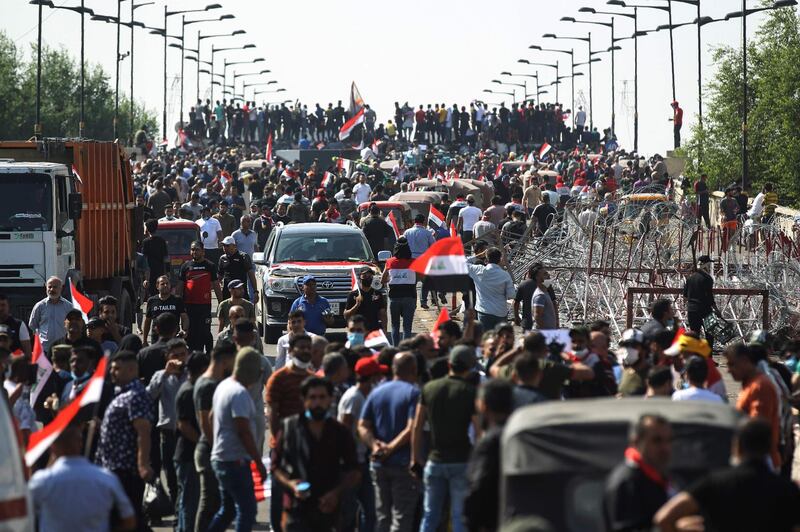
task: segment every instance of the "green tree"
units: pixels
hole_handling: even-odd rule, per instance
[[[748,45],[748,157],[751,189],[757,191],[766,182],[773,182],[777,187],[782,205],[800,205],[800,182],[797,178],[800,173],[800,25],[795,9],[782,9],[769,12],[768,18],[751,39]],[[741,183],[742,56],[739,48],[722,47],[715,49],[713,58],[718,70],[705,88],[706,112],[703,129],[695,127],[686,148],[690,160],[688,170],[693,177],[701,170],[707,172],[712,185],[720,189],[732,183]]]
[[[78,137],[80,118],[80,66],[65,49],[55,49],[45,46],[42,50],[41,119],[44,137]],[[0,99],[5,103],[0,110],[0,139],[28,139],[32,134],[35,121],[36,68],[36,46],[31,47],[31,60],[23,63],[16,48],[5,33],[0,32]],[[85,137],[98,140],[113,140],[114,90],[109,77],[99,65],[86,64],[84,100],[85,116]],[[134,131],[130,131],[129,115],[130,101],[126,95],[120,93],[118,138],[126,144],[138,128],[146,124],[151,132],[157,129],[157,115],[138,103],[134,104]]]

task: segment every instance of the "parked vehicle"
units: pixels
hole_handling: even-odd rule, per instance
[[[192,242],[200,239],[200,232],[199,227],[196,223],[189,220],[176,220],[174,221],[160,221],[158,225],[157,234],[166,241],[170,260],[170,269],[169,273],[171,286],[176,286],[180,275],[180,269],[183,263],[191,259],[190,248]]]
[[[353,272],[366,267],[375,270],[375,288],[380,289],[380,269],[363,232],[356,225],[324,223],[277,225],[271,233],[263,252],[255,253],[253,259],[257,269],[256,275],[261,297],[257,313],[263,326],[265,343],[274,343],[285,332],[289,310],[292,304],[301,294],[301,280],[306,275],[312,275],[316,277],[318,293],[329,300],[334,318],[334,327],[342,327],[346,324],[342,315],[347,297],[351,290]]]
[[[109,293],[119,300],[120,322],[129,326],[133,322],[135,297],[135,259],[136,237],[141,228],[141,220],[135,221],[135,206],[130,165],[126,151],[116,143],[107,142],[47,139],[43,141],[0,141],[0,239],[3,251],[0,255],[0,290],[8,295],[15,316],[26,320],[36,301],[44,297],[43,287],[48,277],[57,276],[63,280],[68,279],[94,301]]]
[[[389,202],[403,202],[409,205],[411,212],[412,221],[418,214],[423,214],[427,219],[430,209],[430,204],[435,206],[441,211],[445,213],[443,205],[449,204],[448,195],[446,192],[427,191],[416,191],[412,192],[400,192],[395,194],[389,198]]]
[[[401,232],[413,225],[413,219],[411,207],[405,202],[379,201],[368,201],[360,204],[358,210],[360,218],[368,215],[369,208],[374,202],[381,210],[381,215],[388,219],[389,212],[393,213],[399,227],[398,228]]]

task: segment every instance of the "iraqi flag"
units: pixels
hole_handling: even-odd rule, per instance
[[[271,164],[273,161],[273,137],[272,133],[270,133],[267,140],[265,156],[265,160]]]
[[[358,277],[356,274],[355,268],[351,268],[351,291],[355,291],[359,289],[359,286]]]
[[[350,107],[350,119],[346,121],[340,129],[339,136],[340,141],[348,138],[356,126],[364,122],[365,116],[364,102],[354,82],[351,84]]]
[[[265,485],[258,470],[256,462],[252,461],[251,464],[251,473],[253,481],[254,491],[255,497],[257,502],[265,501],[270,493],[269,487]],[[265,463],[265,467],[269,470],[269,466]]]
[[[453,222],[451,220],[450,227],[450,235],[451,237],[455,237],[459,235],[458,234],[455,226]]]
[[[388,225],[392,228],[396,239],[400,238],[401,233],[395,216],[394,215],[393,211],[389,211],[388,215],[386,220]]]
[[[52,444],[77,415],[82,407],[99,402],[102,394],[108,357],[103,356],[100,360],[92,377],[76,399],[65,406],[58,414],[55,419],[41,430],[31,434],[25,457],[26,464],[31,467]]]
[[[335,175],[330,172],[326,171],[323,176],[323,178],[321,182],[321,186],[324,188],[328,188],[328,187],[333,185],[334,180],[334,176]]]
[[[36,383],[30,394],[30,404],[34,407],[42,391],[53,372],[53,367],[50,361],[44,353],[38,333],[34,333],[31,361],[36,368]]]
[[[445,225],[445,218],[443,214],[431,204],[429,212],[428,219],[429,224],[433,226],[434,229],[439,229]]]
[[[495,176],[497,178],[501,177],[503,164],[501,161],[496,167]]]
[[[94,304],[88,297],[83,294],[75,287],[70,279],[68,279],[68,284],[73,308],[80,311],[82,313],[84,321],[88,323],[88,315],[91,311],[94,305]]]
[[[426,252],[412,262],[410,269],[428,278],[431,290],[446,292],[464,291],[469,289],[469,272],[462,242],[459,237],[448,237],[435,242]]]
[[[552,146],[550,145],[546,142],[544,142],[540,148],[538,156],[540,160],[541,159],[543,158],[552,150]]]
[[[379,329],[371,332],[366,335],[364,341],[364,346],[371,349],[383,346],[390,345],[389,341],[383,330]]]

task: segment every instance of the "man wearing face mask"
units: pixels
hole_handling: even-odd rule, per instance
[[[713,295],[714,280],[710,274],[712,266],[712,259],[707,255],[702,255],[697,262],[697,270],[688,277],[684,285],[683,294],[687,304],[687,319],[689,329],[699,334],[703,328],[703,320],[714,311],[719,313]],[[706,340],[713,349],[713,337],[706,332]]]
[[[542,265],[539,268],[531,272],[531,279],[535,280],[536,284],[536,288],[531,299],[531,304],[533,315],[534,328],[538,330],[556,329],[559,328],[559,318],[549,291],[552,283],[549,273]]]
[[[275,372],[270,377],[266,386],[266,399],[269,409],[269,424],[270,432],[269,445],[270,449],[275,449],[278,443],[277,434],[284,419],[304,411],[304,405],[301,393],[301,385],[304,380],[314,374],[310,371],[311,363],[311,338],[304,334],[299,334],[292,337],[289,342],[289,359],[286,365]],[[273,530],[282,531],[281,527],[283,492],[283,486],[273,475],[271,487],[272,491],[270,516]]]
[[[358,314],[364,317],[366,332],[383,329],[386,322],[386,301],[384,295],[375,290],[372,286],[374,276],[374,272],[368,268],[364,268],[359,275],[360,282],[358,288],[349,293],[343,314],[346,319]]]
[[[352,435],[348,429],[329,415],[333,386],[327,379],[314,376],[304,379],[301,388],[303,411],[286,419],[279,425],[278,442],[275,452],[273,474],[287,494],[288,505],[284,510],[286,530],[314,530],[327,531],[336,529],[340,516],[342,495],[357,485],[361,476],[358,467],[355,443]]]
[[[60,398],[60,406],[62,407],[66,405],[78,396],[88,383],[92,373],[92,357],[93,353],[90,348],[83,346],[75,346],[71,348],[70,359],[70,369],[72,380],[66,384]]]
[[[637,329],[629,329],[624,331],[620,343],[619,341],[620,348],[625,350],[622,360],[624,367],[623,373],[618,390],[619,394],[623,396],[636,396],[643,395],[646,391],[646,379],[650,364],[648,363],[643,332]]]

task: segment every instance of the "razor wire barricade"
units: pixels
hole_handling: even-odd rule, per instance
[[[606,319],[617,336],[628,327],[642,325],[649,317],[648,306],[659,297],[673,297],[679,320],[686,322],[685,305],[682,294],[686,276],[692,273],[697,256],[710,255],[714,258],[715,297],[723,319],[731,324],[736,339],[746,336],[752,330],[764,328],[776,333],[800,333],[800,245],[795,235],[786,235],[778,226],[749,224],[730,230],[699,228],[693,216],[686,216],[673,201],[631,202],[623,198],[613,215],[597,215],[587,227],[578,222],[581,204],[567,204],[543,235],[537,235],[535,219],[520,238],[511,238],[496,230],[481,239],[500,244],[506,249],[510,271],[516,283],[522,282],[531,264],[539,262],[551,272],[562,324],[577,324]]]

